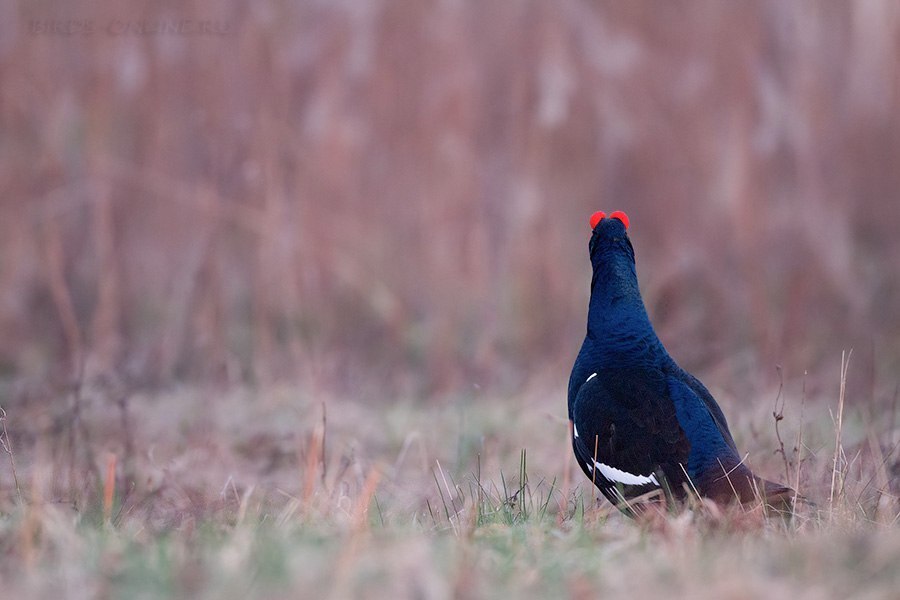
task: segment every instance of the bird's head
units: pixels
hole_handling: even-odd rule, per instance
[[[603,211],[597,211],[590,217],[590,225],[592,229],[592,234],[589,244],[589,253],[593,268],[595,272],[602,268],[613,266],[624,259],[628,262],[634,264],[634,251],[627,234],[629,219],[623,211],[616,211],[607,217]]]

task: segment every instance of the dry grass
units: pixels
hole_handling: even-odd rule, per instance
[[[198,597],[202,598],[373,597],[479,597],[501,593],[527,597],[582,596],[627,592],[646,597],[671,591],[692,597],[892,597],[900,580],[895,565],[900,556],[897,430],[853,428],[859,417],[852,408],[843,414],[839,465],[833,463],[833,426],[827,410],[809,410],[803,438],[807,440],[801,474],[796,452],[787,451],[792,477],[799,477],[801,493],[816,504],[802,503],[792,521],[765,517],[759,509],[727,509],[703,503],[671,513],[652,511],[633,522],[596,499],[570,456],[561,389],[549,386],[508,397],[480,393],[428,407],[412,399],[380,407],[291,387],[260,391],[193,388],[136,397],[129,404],[130,421],[139,425],[127,431],[99,388],[84,394],[85,442],[93,445],[94,468],[77,462],[75,497],[64,444],[54,440],[56,433],[41,426],[43,406],[30,405],[7,417],[20,433],[14,452],[26,485],[22,503],[7,486],[0,535],[4,561],[0,573],[4,593],[21,597]],[[781,463],[774,434],[740,435],[755,427],[741,414],[736,429],[755,469],[773,478]],[[796,436],[799,424],[786,417],[782,429]],[[129,435],[133,456],[124,459],[125,435]],[[89,473],[110,470],[95,482]],[[7,468],[0,480],[12,479]]]

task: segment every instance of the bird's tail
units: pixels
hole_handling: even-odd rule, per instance
[[[792,515],[797,502],[806,500],[791,488],[782,484],[764,479],[755,475],[743,463],[726,470],[726,474],[711,481],[706,481],[701,489],[702,493],[716,501],[727,504],[736,500],[741,504],[751,504],[761,502],[769,511],[786,516]]]
[[[756,487],[758,491],[759,497],[767,509],[786,516],[792,515],[797,502],[808,502],[805,498],[801,496],[793,489],[782,484],[756,477]]]

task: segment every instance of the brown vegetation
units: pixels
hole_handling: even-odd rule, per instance
[[[751,380],[784,364],[790,377],[835,362],[841,348],[856,347],[857,383],[869,397],[898,364],[900,228],[898,12],[891,2],[699,3],[421,3],[267,3],[243,6],[197,1],[174,12],[150,3],[21,5],[0,51],[2,82],[0,200],[0,356],[7,374],[43,379],[65,360],[155,383],[178,378],[262,381],[289,376],[345,386],[348,372],[378,377],[379,389],[445,391],[461,384],[522,383],[534,369],[558,373],[578,342],[586,295],[586,218],[595,208],[628,210],[647,299],[665,342],[692,367],[725,369]],[[150,27],[177,18],[222,23],[221,34],[118,33],[112,19]],[[31,31],[69,18],[92,22],[89,35]]]

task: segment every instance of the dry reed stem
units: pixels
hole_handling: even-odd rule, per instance
[[[97,299],[91,326],[92,347],[91,351],[92,361],[100,372],[107,372],[113,367],[121,344],[121,319],[122,309],[120,276],[114,220],[113,204],[110,197],[111,193],[108,186],[99,186],[96,199],[92,206],[92,227],[101,274],[97,279]]]
[[[43,462],[39,460],[32,471],[31,476],[31,501],[24,506],[23,522],[19,532],[21,553],[26,570],[32,570],[36,563],[39,550],[39,537],[44,516],[43,506],[45,501],[46,473]]]
[[[598,458],[599,444],[599,435],[595,435],[595,446],[593,456],[594,465],[592,465],[591,474],[592,472],[592,498],[595,497],[596,491],[596,475]]]
[[[368,508],[371,503],[381,479],[382,475],[382,469],[376,465],[370,471],[364,483],[355,507],[353,514],[353,528],[358,531],[366,528],[366,518],[368,514]]]
[[[875,497],[872,503],[874,510],[872,517],[873,521],[881,523],[882,503],[885,494],[887,494],[890,486],[890,477],[887,471],[886,464],[889,457],[885,455],[877,438],[870,429],[867,442],[869,446],[870,455],[873,457],[874,468],[874,472],[860,491],[857,497],[857,502],[861,502],[863,495],[870,486],[875,482]]]
[[[696,499],[700,499],[701,496],[697,488],[696,488],[685,467],[683,463],[679,463],[679,465],[686,478],[687,483],[689,484],[690,488],[694,493]],[[736,490],[734,494],[737,494]]]
[[[739,494],[730,478],[730,473],[737,469],[741,465],[744,463],[748,455],[746,453],[745,455],[738,464],[730,470],[726,470],[721,461],[717,459],[718,464],[722,470],[727,481],[732,491],[737,504],[741,507],[742,510],[745,510]],[[761,498],[758,488],[755,488],[755,493],[758,499]],[[684,470],[683,465],[681,470]],[[755,480],[753,485],[756,485]]]
[[[72,373],[81,373],[83,360],[83,341],[72,297],[65,279],[66,267],[65,252],[62,240],[62,234],[56,218],[47,218],[44,227],[45,263],[47,281],[56,310],[61,323],[69,350],[69,357]]]
[[[776,366],[779,379],[779,386],[775,401],[775,405],[772,414],[774,421],[774,425],[776,437],[780,447],[775,452],[781,454],[783,461],[785,472],[785,481],[790,481],[790,471],[788,459],[786,455],[785,446],[779,428],[779,424],[784,418],[784,408],[786,400],[783,394],[784,383],[783,372],[780,366]],[[781,405],[779,409],[779,400],[781,400]]]
[[[0,435],[0,444],[9,457],[16,493],[17,499],[20,505],[23,503],[19,482],[16,464],[11,442],[7,428],[7,413],[4,408],[0,405],[0,424],[2,424],[2,435]]]
[[[459,538],[460,532],[460,527],[458,518],[460,510],[456,508],[452,490],[451,489],[439,460],[436,459],[436,464],[445,488],[454,513],[451,518],[448,511],[448,519],[455,535]]]
[[[250,499],[255,489],[255,485],[250,485],[245,490],[240,499],[236,521],[236,526],[237,526],[243,523],[246,517]]]
[[[567,511],[568,505],[568,499],[571,486],[571,453],[574,422],[570,420],[568,421],[567,434],[560,456],[564,457],[562,469],[563,473],[563,479],[561,493],[559,501],[559,515],[563,515]]]
[[[112,510],[116,484],[116,468],[117,458],[114,453],[107,454],[106,472],[103,491],[103,514],[104,522],[111,523]]]
[[[842,351],[840,374],[840,386],[838,411],[835,421],[835,443],[830,493],[830,499],[831,515],[833,518],[836,486],[839,486],[839,493],[843,492],[844,484],[843,465],[845,461],[842,443],[842,432],[847,372],[849,364],[849,360],[852,353],[852,349],[848,352]]]
[[[321,473],[321,483],[324,488],[326,483],[327,473],[326,450],[327,434],[327,420],[326,405],[324,401],[321,403],[322,411],[321,436],[320,451]]]
[[[801,471],[803,463],[802,448],[803,450],[803,437],[804,413],[806,394],[806,380],[807,372],[804,371],[801,393],[801,398],[799,424],[797,436],[796,450],[797,462],[795,483],[793,488],[795,492],[792,504],[792,514],[796,516],[797,505],[798,499],[802,496],[800,493],[800,487]]]
[[[348,538],[338,559],[334,574],[334,584],[328,598],[341,599],[349,597],[350,576],[352,565],[358,557],[363,535],[369,530],[366,526],[366,519],[368,512],[368,507],[374,496],[382,475],[381,467],[373,466],[370,470],[365,480],[354,508],[351,515],[351,527]]]
[[[303,490],[302,497],[304,504],[308,504],[315,492],[319,471],[319,467],[320,461],[324,472],[324,431],[316,427],[311,434],[305,452],[306,459]]]

